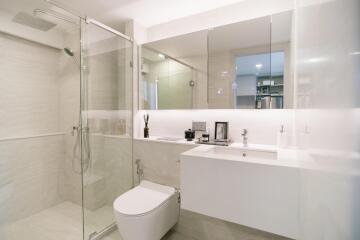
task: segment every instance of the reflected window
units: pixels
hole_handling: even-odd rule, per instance
[[[278,52],[274,52],[270,55],[269,53],[257,54],[236,57],[236,78],[233,84],[233,88],[236,104],[236,108],[241,109],[256,109],[283,108],[284,80],[284,54],[283,50]]]

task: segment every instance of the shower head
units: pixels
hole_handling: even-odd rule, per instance
[[[65,53],[72,57],[74,56],[74,53],[72,49],[68,48],[64,48]]]
[[[26,12],[20,12],[16,14],[12,20],[13,22],[24,25],[28,27],[34,28],[34,29],[46,32],[47,31],[48,31],[56,26],[57,25],[53,23],[46,20],[35,17],[32,15]]]

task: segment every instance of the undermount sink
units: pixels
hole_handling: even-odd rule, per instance
[[[237,161],[243,161],[261,163],[267,164],[268,163],[275,163],[277,159],[277,151],[268,147],[262,149],[257,146],[257,148],[251,145],[246,147],[239,145],[221,146],[207,145],[203,145],[182,154],[183,155],[196,156],[196,157],[213,159],[217,159]]]
[[[246,149],[246,147],[242,148],[232,147],[228,147],[212,146],[211,148],[205,149],[203,151],[209,154],[212,154],[219,157],[224,156],[238,158],[252,158],[272,160],[276,160],[277,156],[276,152],[264,151],[259,151],[248,149]]]

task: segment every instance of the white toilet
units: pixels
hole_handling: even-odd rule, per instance
[[[178,222],[180,206],[179,199],[179,193],[174,188],[157,184],[147,181],[142,181],[140,185],[119,196],[115,201],[113,205],[118,228],[123,240],[159,240]]]

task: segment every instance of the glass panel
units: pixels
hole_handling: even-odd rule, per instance
[[[61,18],[54,17],[54,8],[43,1],[2,1],[0,7],[0,93],[0,240],[8,240],[27,239],[31,240],[48,239],[82,239],[81,174],[81,161],[78,132],[76,128],[72,136],[72,126],[79,127],[80,97],[80,70],[78,65],[80,42],[80,30],[79,19],[62,11],[57,13]],[[66,46],[68,52],[63,51]]]
[[[270,39],[271,23],[270,17],[264,17],[256,19],[228,25],[215,28],[209,32],[208,40],[209,50],[209,61],[208,98],[209,108],[216,109],[243,108],[248,108],[252,109],[259,108],[270,108],[270,91],[262,92],[262,84],[270,85],[271,81],[270,61],[271,43]]]
[[[145,44],[141,47],[142,65],[142,78],[139,85],[139,98],[140,102],[139,109],[192,109],[207,108],[207,30],[161,40]]]
[[[292,75],[293,70],[292,57],[293,59],[292,47],[293,43],[292,38],[292,28],[293,12],[291,11],[280,13],[272,16],[272,32],[271,47],[272,51],[271,60],[271,85],[268,87],[271,95],[271,108],[293,108],[294,89],[293,74]]]
[[[142,103],[145,109],[191,109],[193,104],[193,89],[194,85],[192,68],[169,57],[162,53],[143,47],[142,50],[142,76],[143,101]]]
[[[132,169],[132,64],[132,43],[96,25],[83,23],[84,29],[82,36],[84,65],[83,69],[82,93],[83,107],[82,116],[83,122],[83,140],[82,144],[83,154],[83,194],[85,239],[95,232],[100,232],[106,227],[115,222],[112,204],[115,199],[133,186]]]

